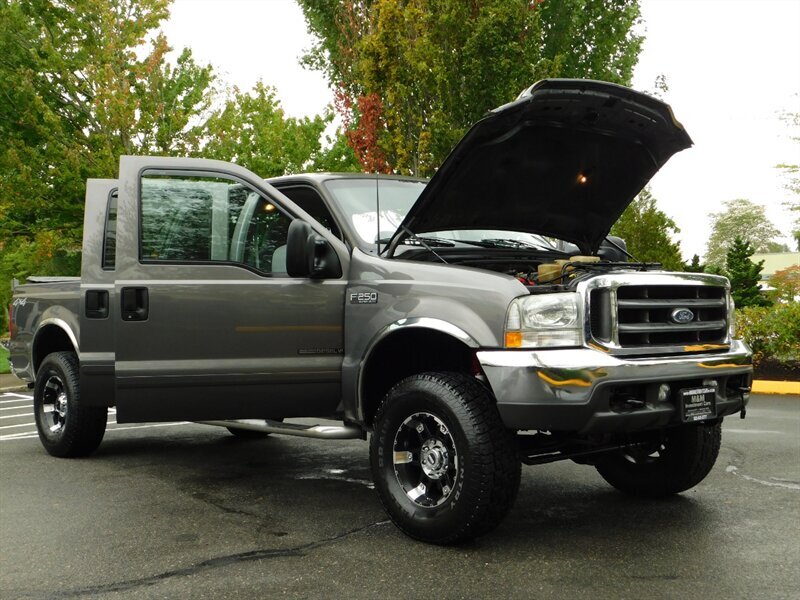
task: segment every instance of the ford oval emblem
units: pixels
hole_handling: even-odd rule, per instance
[[[671,319],[674,323],[681,324],[685,324],[689,323],[693,320],[695,315],[690,309],[681,307],[674,309],[671,313]]]

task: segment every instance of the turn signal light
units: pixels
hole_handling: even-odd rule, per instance
[[[505,346],[508,348],[518,348],[522,347],[523,337],[522,332],[518,331],[505,331]]]

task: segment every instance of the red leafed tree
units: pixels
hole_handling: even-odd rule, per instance
[[[377,93],[358,96],[356,100],[356,108],[354,112],[352,100],[340,87],[335,93],[335,109],[343,118],[346,138],[362,168],[367,172],[391,173],[391,169],[389,165],[384,151],[380,148],[379,141],[380,132],[386,127],[382,116],[382,103]]]

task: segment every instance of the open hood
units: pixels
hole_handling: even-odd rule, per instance
[[[474,125],[450,154],[407,215],[389,247],[393,250],[409,234],[458,229],[498,229],[526,231],[575,243],[583,253],[594,253],[620,215],[663,164],[675,153],[692,145],[691,140],[666,103],[617,84],[588,80],[549,79],[540,81],[523,92],[514,102],[498,107]]]

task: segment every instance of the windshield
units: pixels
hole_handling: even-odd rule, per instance
[[[361,240],[368,245],[375,244],[377,240],[388,240],[395,232],[425,187],[425,182],[409,180],[352,178],[342,178],[325,181],[325,185]],[[420,233],[418,237],[425,239],[434,238],[440,241],[452,241],[493,247],[555,249],[552,243],[541,236],[525,232],[500,230],[467,229],[469,230],[452,230]],[[380,202],[380,220],[377,216],[377,207]]]
[[[368,244],[374,244],[377,239],[390,238],[394,233],[424,188],[425,182],[405,180],[352,178],[329,180],[323,183],[335,199],[337,204],[351,224],[361,240]],[[377,218],[377,207],[380,202],[380,219]]]

